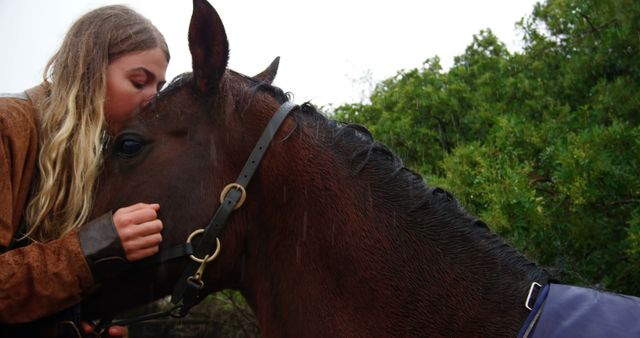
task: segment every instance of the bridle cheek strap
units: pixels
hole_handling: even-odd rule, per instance
[[[230,215],[238,206],[239,201],[245,198],[245,190],[250,182],[274,137],[287,116],[298,106],[292,102],[286,101],[272,117],[253,149],[249,157],[234,184],[229,185],[230,189],[225,189],[226,193],[221,198],[221,202],[214,215],[205,228],[201,240],[194,249],[194,256],[202,258],[208,256],[215,250],[217,245],[216,240],[223,229]],[[171,300],[172,304],[181,304],[180,314],[186,315],[191,307],[197,304],[201,299],[200,291],[204,285],[201,280],[193,280],[196,274],[203,264],[193,261],[189,261],[174,289]]]

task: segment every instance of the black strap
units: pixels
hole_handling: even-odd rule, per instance
[[[235,182],[246,188],[257,169],[273,138],[279,129],[285,119],[294,109],[298,107],[297,105],[288,101],[281,105],[281,106],[277,112],[273,115],[271,120],[266,127],[250,155],[239,175]]]
[[[194,254],[193,247],[192,243],[185,243],[183,244],[177,245],[170,248],[161,250],[159,253],[155,255],[136,262],[135,261],[134,266],[139,267],[146,267],[151,266],[165,262],[174,259]]]
[[[216,240],[241,197],[243,193],[237,189],[230,189],[210,221],[205,228],[202,238],[194,250],[190,243],[176,246],[160,254],[139,263],[144,266],[192,254],[201,258],[211,253],[217,244]],[[114,325],[126,325],[137,322],[169,316],[176,317],[183,317],[187,315],[191,307],[199,303],[202,298],[200,292],[205,284],[201,281],[197,281],[192,278],[201,264],[194,261],[189,261],[175,287],[173,292],[171,302],[177,305],[168,310],[117,321],[101,320],[97,327],[102,330]],[[244,188],[248,185],[279,128],[287,116],[298,106],[291,102],[285,102],[273,116],[256,144],[236,181],[240,185]]]
[[[291,102],[285,102],[273,116],[271,120],[263,132],[235,182],[246,188],[257,169],[267,149],[282,123],[291,111],[292,111],[298,106]],[[201,240],[195,249],[195,256],[202,258],[209,254],[215,249],[216,243],[216,239],[226,223],[227,219],[234,210],[235,206],[242,196],[242,192],[237,189],[231,189],[227,194],[211,220],[207,226]],[[171,301],[175,304],[182,302],[183,306],[182,311],[188,312],[191,307],[195,305],[200,301],[199,292],[202,287],[194,283],[189,283],[189,277],[193,276],[199,267],[199,263],[190,261],[187,265],[174,290]]]
[[[94,328],[94,332],[97,332],[99,335],[108,328],[112,326],[127,326],[131,324],[143,321],[162,318],[170,316],[176,318],[184,317],[179,315],[179,310],[182,306],[175,306],[167,310],[150,313],[130,318],[118,320],[106,319],[101,320]]]

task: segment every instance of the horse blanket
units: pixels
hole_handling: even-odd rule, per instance
[[[613,338],[640,337],[640,298],[636,297],[606,292],[588,288],[557,284],[547,284],[539,292],[534,306],[524,325],[518,334],[518,338],[568,338],[572,337],[591,338]]]

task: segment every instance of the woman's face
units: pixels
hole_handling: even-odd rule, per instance
[[[120,130],[124,122],[153,98],[166,82],[165,77],[168,61],[163,51],[159,48],[128,53],[110,62],[107,69],[107,96],[105,106],[105,117],[111,132],[116,133]]]

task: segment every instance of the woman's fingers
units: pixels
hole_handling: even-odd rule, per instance
[[[113,214],[113,221],[121,241],[126,256],[129,261],[134,261],[148,257],[158,252],[160,244],[162,240],[161,232],[163,226],[161,220],[157,218],[158,204],[153,204],[140,203],[119,209]]]
[[[132,223],[125,226],[116,226],[117,230],[119,227],[119,233],[121,240],[126,241],[134,240],[138,238],[156,234],[161,232],[163,227],[162,221],[158,219],[154,219],[149,221],[142,221],[139,223]]]
[[[108,329],[108,333],[110,337],[127,337],[128,333],[128,329],[126,327],[120,326],[113,326]]]
[[[162,235],[159,233],[155,233],[140,237],[136,237],[131,240],[127,241],[126,248],[125,246],[125,251],[133,251],[146,249],[156,247],[158,247],[162,240]]]
[[[158,208],[155,208],[154,205],[146,205],[138,207],[132,209],[126,208],[119,209],[115,212],[113,217],[116,228],[121,228],[126,226],[139,224],[156,219],[157,217],[157,212]]]
[[[109,337],[127,337],[128,333],[128,329],[126,327],[120,326],[113,326],[109,327],[108,332],[107,332]],[[94,325],[92,325],[86,322],[82,322],[81,325],[84,333],[87,334],[96,334]]]
[[[159,204],[155,203],[150,204],[144,203],[136,203],[136,204],[118,209],[118,211],[123,211],[121,212],[127,213],[142,209],[150,208],[155,210],[159,210]]]

